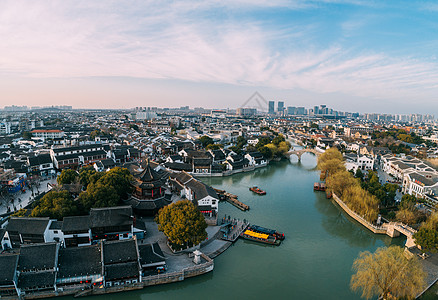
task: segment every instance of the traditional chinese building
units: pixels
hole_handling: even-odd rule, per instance
[[[147,160],[141,165],[131,164],[127,167],[135,179],[132,182],[133,192],[132,194],[125,203],[131,205],[135,213],[142,215],[153,215],[157,213],[159,209],[170,203],[170,198],[171,194],[165,194],[165,183],[169,174],[165,170],[155,171],[150,162]]]

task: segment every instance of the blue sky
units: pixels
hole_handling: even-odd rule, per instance
[[[263,0],[181,1],[14,1],[2,0],[0,7],[0,107],[7,105],[46,105],[67,104],[76,107],[101,107],[124,108],[139,106],[177,107],[185,105],[215,108],[238,108],[253,92],[258,91],[268,100],[284,100],[287,106],[311,106],[323,103],[340,110],[367,112],[420,113],[432,113],[438,115],[438,1],[384,1],[334,0],[316,1],[294,0],[267,1]]]

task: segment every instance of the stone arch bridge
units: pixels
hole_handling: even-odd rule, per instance
[[[301,156],[305,153],[312,153],[317,156],[317,157],[323,153],[324,152],[319,151],[315,149],[305,148],[306,149],[296,150],[292,150],[286,153],[285,154],[285,155],[290,157],[291,155],[295,155],[298,157],[298,161],[301,161]]]

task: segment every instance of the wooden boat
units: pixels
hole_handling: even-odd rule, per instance
[[[256,232],[261,233],[267,234],[275,238],[280,240],[284,240],[285,239],[285,235],[284,234],[272,229],[270,229],[255,225],[249,225],[248,228],[249,229]]]
[[[275,237],[268,235],[270,234],[261,233],[254,231],[250,229],[247,229],[239,235],[244,239],[251,240],[257,242],[274,245],[280,245],[281,241],[281,240],[275,238]]]
[[[259,195],[266,195],[266,191],[264,191],[260,189],[256,186],[249,188],[249,190]]]
[[[325,183],[323,183],[315,182],[314,185],[314,191],[324,191],[326,190],[326,186]]]

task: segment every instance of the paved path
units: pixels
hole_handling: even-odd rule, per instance
[[[33,200],[34,196],[32,196],[32,189],[26,188],[25,194],[20,191],[13,194],[9,194],[2,198],[0,198],[0,215],[7,214],[5,213],[16,211],[28,205]],[[45,180],[41,181],[39,186],[33,188],[33,190],[35,197],[38,192],[41,193],[45,192],[49,190],[48,183],[52,184],[56,183],[56,179]]]

